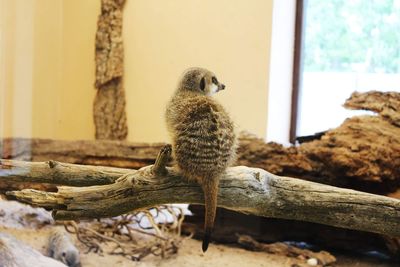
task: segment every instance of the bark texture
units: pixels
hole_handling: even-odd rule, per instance
[[[125,0],[101,0],[101,13],[98,20],[98,27],[96,35],[96,53],[95,57],[96,65],[96,78],[95,85],[97,89],[97,94],[95,99],[93,108],[96,131],[96,139],[125,140],[128,132],[126,119],[125,102],[125,93],[122,85],[123,67],[123,58],[122,19],[122,12]]]

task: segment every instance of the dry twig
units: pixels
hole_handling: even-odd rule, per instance
[[[65,227],[67,231],[76,235],[78,240],[87,247],[86,253],[93,251],[100,254],[107,253],[117,255],[121,255],[135,261],[138,261],[150,254],[164,258],[176,253],[180,246],[182,241],[181,234],[181,227],[184,217],[184,213],[180,208],[168,206],[161,206],[150,210],[140,211],[134,214],[126,214],[121,216],[108,219],[99,219],[88,224],[78,223],[71,221],[65,222]]]

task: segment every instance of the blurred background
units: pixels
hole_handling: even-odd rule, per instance
[[[174,91],[179,78],[187,67],[202,66],[214,71],[228,88],[216,97],[225,104],[239,126],[261,136],[266,136],[269,64],[271,36],[272,1],[254,0],[250,4],[246,1],[236,1],[233,6],[230,1],[126,1],[123,19],[124,57],[124,82],[127,104],[126,109],[129,132],[127,140],[151,142],[168,140],[163,118],[165,106]],[[92,112],[93,100],[96,92],[94,88],[95,70],[95,35],[100,8],[100,0],[19,0],[13,1],[1,0],[0,78],[1,82],[0,136],[38,137],[60,139],[94,139]]]

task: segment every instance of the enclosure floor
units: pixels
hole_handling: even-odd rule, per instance
[[[201,241],[190,239],[185,241],[178,253],[172,257],[167,259],[163,259],[152,256],[147,257],[140,262],[134,262],[120,256],[106,255],[101,256],[95,253],[83,254],[81,256],[82,267],[90,267],[113,266],[126,267],[130,266],[137,267],[145,267],[150,266],[165,267],[169,266],[180,267],[189,266],[193,267],[210,266],[235,266],[242,267],[246,266],[263,267],[291,267],[294,263],[307,265],[302,261],[295,259],[277,255],[273,255],[260,252],[253,252],[238,248],[221,245],[211,244],[206,254],[201,253]],[[0,232],[10,233],[20,240],[45,253],[46,249],[46,244],[50,228],[46,227],[39,230],[25,229],[16,229],[0,227]],[[397,265],[368,260],[353,259],[339,256],[338,261],[334,266],[341,267],[392,267]]]
[[[134,262],[121,256],[104,254],[103,256],[93,253],[86,254],[81,252],[81,257],[82,267],[90,267],[115,266],[124,267],[128,266],[139,267],[155,266],[160,267],[167,267],[171,266],[178,267],[188,266],[193,267],[208,266],[206,267],[214,266],[263,267],[291,267],[296,263],[302,266],[307,266],[304,261],[283,256],[269,254],[261,252],[255,252],[249,251],[239,248],[222,245],[210,244],[208,251],[204,254],[201,250],[201,242],[193,239],[186,239],[177,254],[167,259],[162,259],[159,257],[149,256],[138,262]],[[39,220],[46,221],[51,219],[49,214],[43,210],[43,212],[39,211],[21,203],[4,201],[0,200],[0,232],[5,232],[13,235],[18,239],[35,248],[44,254],[46,254],[48,238],[51,227],[47,225],[37,230],[28,225],[26,218],[32,218],[35,223]],[[332,252],[337,257],[338,261],[333,267],[385,267],[400,266],[395,264],[383,263],[366,258],[362,259],[345,257]],[[79,242],[74,242],[82,252],[86,250]],[[34,216],[28,214],[40,214]]]

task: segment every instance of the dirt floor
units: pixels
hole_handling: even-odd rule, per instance
[[[118,266],[122,267],[129,266],[137,266],[141,267],[154,266],[166,267],[169,266],[179,267],[188,266],[194,267],[207,266],[252,266],[285,267],[310,266],[303,260],[259,252],[253,252],[238,248],[221,245],[211,244],[206,254],[202,253],[201,248],[201,242],[191,239],[187,239],[183,243],[178,253],[167,259],[161,259],[160,257],[148,256],[139,262],[135,262],[121,256],[111,255],[99,255],[92,252],[87,254],[81,252],[81,259],[82,267]],[[49,213],[41,209],[39,211],[28,206],[15,202],[0,201],[0,231],[11,234],[21,241],[46,254],[48,238],[50,229],[54,226],[48,223],[53,223]],[[379,267],[400,266],[394,264],[386,263],[382,263],[378,260],[372,260],[368,258],[360,259],[353,259],[333,253],[337,257],[338,262],[331,266],[344,267],[348,266],[365,267]],[[76,240],[76,245],[81,251],[85,251],[85,247]]]

